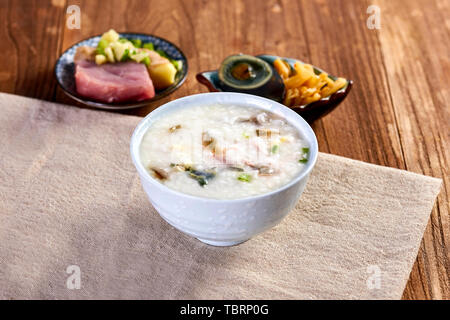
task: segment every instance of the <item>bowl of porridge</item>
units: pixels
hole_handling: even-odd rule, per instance
[[[140,177],[142,185],[151,203],[162,218],[177,229],[210,245],[223,246],[236,245],[278,224],[294,207],[305,187],[310,173],[315,164],[318,153],[317,141],[313,131],[304,119],[288,108],[272,100],[251,95],[238,93],[204,93],[185,97],[170,102],[153,111],[140,122],[133,134],[131,141],[131,157]]]

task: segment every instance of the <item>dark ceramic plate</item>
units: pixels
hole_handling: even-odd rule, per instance
[[[352,86],[353,82],[352,80],[347,80],[347,84],[342,88],[333,94],[327,97],[312,103],[306,105],[290,107],[306,120],[311,123],[315,120],[326,115],[339,105],[345,98],[348,94]],[[220,80],[219,81],[217,70],[209,71],[197,73],[196,78],[199,82],[207,87],[210,92],[218,92],[223,91]],[[278,58],[281,58],[290,64],[292,68],[297,61],[303,62],[297,59],[288,58],[269,55],[258,55],[257,57],[264,60],[273,66],[274,61]],[[314,66],[313,66],[315,73],[319,74],[324,71]],[[336,77],[329,75],[330,79],[336,80]]]
[[[55,75],[58,83],[65,93],[77,101],[95,108],[120,110],[121,109],[128,109],[140,107],[147,105],[168,95],[173,92],[182,85],[186,78],[188,70],[188,65],[186,57],[179,48],[167,40],[151,35],[136,33],[120,33],[121,37],[129,39],[139,39],[144,43],[153,43],[156,49],[161,49],[172,59],[177,60],[181,60],[183,65],[181,70],[177,72],[175,79],[175,83],[169,87],[163,90],[156,90],[154,98],[136,102],[110,103],[106,103],[93,100],[78,95],[76,88],[74,75],[75,73],[74,56],[78,47],[83,46],[87,46],[96,47],[101,36],[99,35],[89,38],[77,43],[64,52],[57,61],[55,67]]]

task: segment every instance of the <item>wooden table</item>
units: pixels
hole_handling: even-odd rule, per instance
[[[345,102],[329,115],[313,124],[322,151],[381,165],[404,169],[444,179],[444,183],[424,235],[419,253],[403,295],[404,299],[449,299],[450,247],[449,205],[450,183],[448,172],[450,119],[449,109],[450,93],[450,26],[449,22],[450,2],[446,0],[366,0],[243,1],[235,0],[219,1],[210,0],[114,1],[30,0],[16,1],[0,0],[0,91],[76,105],[57,87],[53,73],[54,61],[67,48],[77,41],[113,28],[119,31],[147,32],[161,36],[177,44],[185,53],[189,60],[190,71],[186,82],[178,91],[158,104],[186,95],[207,91],[195,81],[195,72],[216,68],[225,56],[240,52],[251,54],[269,53],[300,58],[334,74],[354,80],[355,85]],[[69,30],[66,26],[66,8],[74,3],[81,8],[81,29]],[[381,29],[368,29],[366,22],[370,15],[366,11],[372,3],[381,9]],[[156,105],[125,113],[145,116]]]

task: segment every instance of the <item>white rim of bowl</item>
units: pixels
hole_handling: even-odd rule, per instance
[[[131,138],[130,149],[131,156],[133,163],[141,177],[157,187],[173,195],[206,202],[224,203],[237,202],[245,202],[251,200],[255,200],[273,195],[282,192],[298,182],[310,173],[315,165],[318,157],[318,144],[316,136],[309,124],[299,115],[289,108],[273,100],[249,94],[229,92],[213,92],[211,93],[203,93],[186,96],[169,102],[159,107],[151,112],[139,122],[134,131]],[[289,123],[295,127],[300,133],[304,137],[308,135],[312,137],[313,142],[307,141],[310,143],[309,158],[305,168],[289,182],[274,190],[261,194],[241,198],[231,199],[220,199],[197,196],[181,192],[174,189],[170,188],[154,179],[144,167],[140,159],[139,150],[142,139],[148,129],[149,125],[147,125],[151,118],[158,117],[158,114],[162,114],[168,109],[175,105],[198,98],[200,96],[234,96],[237,98],[249,99],[279,108],[285,113],[289,114],[303,125],[303,132],[298,126],[283,115]],[[273,110],[268,110],[256,104],[247,106],[267,111],[274,112]],[[245,106],[245,103],[236,101],[235,104]],[[211,102],[211,104],[216,103],[220,102]]]

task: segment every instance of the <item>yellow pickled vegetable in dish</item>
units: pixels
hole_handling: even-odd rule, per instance
[[[274,67],[283,80],[286,88],[286,94],[283,103],[287,106],[300,106],[308,104],[329,96],[345,86],[347,84],[347,80],[343,78],[338,78],[334,80],[329,77],[327,73],[323,72],[319,74],[316,74],[312,65],[299,62],[299,61],[294,64],[294,70],[291,69],[287,62],[279,58],[274,61]]]

